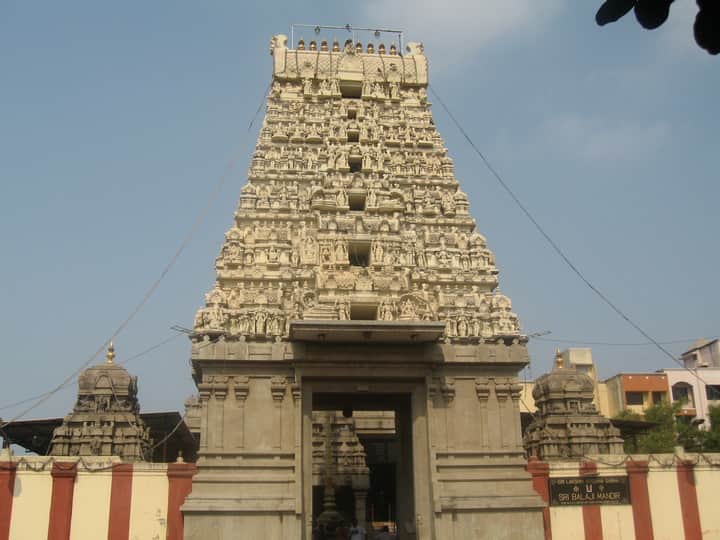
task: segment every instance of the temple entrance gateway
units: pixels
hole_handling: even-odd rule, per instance
[[[365,454],[364,459],[367,469],[365,481],[353,487],[352,498],[338,496],[337,489],[339,483],[347,485],[342,476],[348,472],[347,461],[341,454],[334,461],[326,460],[326,466],[318,470],[313,467],[313,490],[319,494],[313,497],[312,515],[315,521],[324,510],[321,492],[324,496],[328,478],[335,478],[335,495],[338,500],[337,509],[349,522],[354,517],[370,531],[373,524],[387,524],[393,531],[397,526],[399,539],[415,538],[415,512],[413,442],[412,384],[390,384],[380,385],[368,380],[358,380],[341,384],[320,380],[306,382],[313,392],[313,416],[319,410],[337,412],[352,419],[354,430],[359,436]],[[374,424],[389,416],[393,419],[392,433],[384,433],[379,437],[373,435]],[[310,442],[313,452],[319,446],[316,441],[319,437],[315,434]],[[368,450],[373,451],[373,445],[383,447],[372,455],[368,455]],[[424,411],[416,411],[415,415],[424,415]],[[394,393],[404,389],[406,393]],[[346,488],[342,493],[349,494]]]
[[[520,432],[518,372],[528,363],[526,342],[509,299],[497,291],[498,273],[493,255],[469,212],[468,199],[454,176],[453,164],[434,123],[427,98],[428,66],[421,43],[410,43],[401,58],[395,46],[353,44],[288,47],[286,35],[272,39],[273,78],[266,114],[238,207],[216,263],[217,279],[195,317],[191,361],[199,396],[193,410],[200,428],[198,470],[183,508],[186,540],[311,539],[314,518],[331,524],[355,515],[360,520],[396,523],[402,540],[533,540],[543,538],[542,503],[527,475]]]

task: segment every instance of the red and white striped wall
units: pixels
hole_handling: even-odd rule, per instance
[[[649,540],[701,540],[720,539],[720,509],[718,491],[720,484],[720,453],[702,456],[687,454],[680,458],[672,455],[637,456],[624,460],[617,456],[598,456],[585,461],[542,462],[532,459],[528,464],[534,487],[548,505],[544,510],[544,535],[547,540],[613,540],[626,539]],[[0,540],[102,540],[159,539],[182,540],[183,523],[180,507],[191,490],[195,464],[120,463],[117,459],[99,458],[75,460],[68,458],[23,457],[0,462]],[[627,475],[629,484],[631,505],[550,506],[548,479],[554,477],[576,477],[582,475],[614,476]]]
[[[183,540],[183,523],[180,508],[191,489],[192,478],[196,471],[195,465],[184,463],[167,464],[141,463],[129,464],[103,458],[75,460],[71,458],[23,457],[0,462],[0,540],[128,540],[132,538]]]
[[[718,491],[720,484],[720,454],[687,454],[681,457],[671,455],[633,456],[624,459],[620,456],[600,456],[584,461],[543,462],[532,458],[528,465],[535,489],[548,505],[544,510],[544,534],[546,540],[580,539],[595,540],[633,539],[640,540],[701,540],[720,539],[720,509]],[[549,478],[576,477],[585,475],[610,476],[628,476],[630,505],[549,506]]]

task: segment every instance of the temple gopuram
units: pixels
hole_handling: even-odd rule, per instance
[[[198,471],[183,509],[186,539],[235,538],[240,530],[246,538],[313,538],[313,529],[329,537],[341,521],[395,522],[399,539],[532,539],[543,537],[541,502],[527,474],[520,430],[518,371],[528,363],[526,343],[508,298],[499,293],[495,259],[469,211],[468,199],[454,174],[453,162],[435,126],[427,94],[428,62],[421,43],[408,43],[402,55],[395,45],[300,40],[293,50],[280,34],[271,41],[272,79],[265,116],[238,205],[215,266],[218,275],[195,318],[192,351],[193,376],[200,395],[195,407],[200,431]],[[392,423],[388,429],[372,431],[379,418]]]

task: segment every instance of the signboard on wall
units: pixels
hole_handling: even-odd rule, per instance
[[[594,476],[584,477],[549,478],[550,506],[605,505],[611,505],[630,504],[630,497],[628,480],[627,476],[598,477]]]

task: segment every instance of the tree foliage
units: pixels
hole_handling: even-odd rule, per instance
[[[673,451],[678,442],[678,436],[676,420],[676,415],[680,407],[680,403],[669,404],[665,400],[646,409],[644,413],[645,420],[655,424],[652,428],[638,438],[638,451],[642,453],[669,453]]]
[[[703,446],[703,451],[720,452],[720,405],[711,405],[708,410],[708,416],[710,423],[710,429],[705,432],[705,438]]]
[[[642,27],[651,30],[659,27],[669,18],[671,4],[675,0],[605,0],[596,14],[596,23],[601,26],[610,23],[615,22],[633,10],[636,18]],[[717,55],[720,51],[720,3],[716,0],[697,0],[698,10],[693,29],[696,43],[710,54]]]
[[[624,410],[618,413],[614,418],[620,420],[644,420],[644,416],[642,414],[632,411],[628,409],[624,409]]]
[[[685,450],[693,452],[720,452],[720,405],[710,406],[708,410],[709,429],[701,429],[699,424],[679,415],[682,405],[681,401],[670,404],[664,401],[650,407],[644,411],[644,416],[629,410],[622,411],[614,418],[625,420],[644,420],[654,425],[635,440],[625,440],[625,450],[629,452],[648,453],[673,453],[675,446],[682,446]]]

